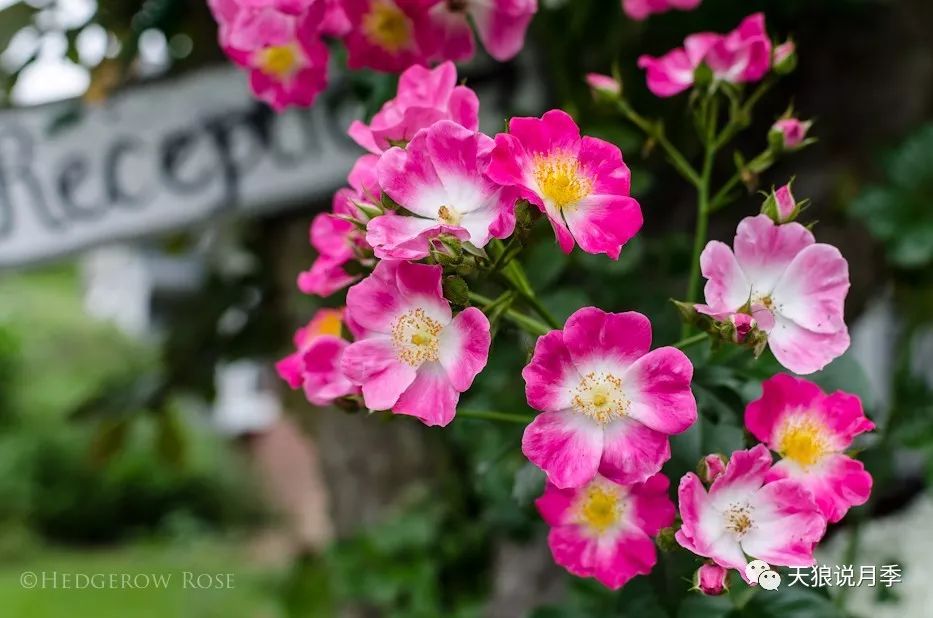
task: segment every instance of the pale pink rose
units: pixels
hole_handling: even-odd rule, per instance
[[[603,254],[618,260],[622,246],[638,232],[643,223],[641,208],[636,200],[630,196],[630,172],[618,147],[608,142],[588,136],[581,137],[579,128],[570,116],[561,110],[550,110],[541,118],[511,118],[508,133],[496,135],[496,143],[488,173],[493,180],[505,186],[515,187],[522,197],[534,204],[546,214],[562,250],[569,254],[576,243],[586,253]]]
[[[348,66],[352,69],[368,68],[385,72],[400,72],[413,65],[426,64],[434,57],[440,46],[443,30],[433,23],[428,13],[429,5],[425,0],[343,0],[343,8],[350,26],[343,39],[348,52]]]
[[[433,6],[430,11],[431,18],[441,32],[438,55],[440,59],[457,61],[471,58],[476,50],[470,22],[475,24],[480,40],[490,56],[499,61],[507,61],[514,57],[523,47],[527,28],[537,9],[537,0],[427,0]]]
[[[405,71],[400,78],[396,97],[385,103],[368,125],[360,121],[354,121],[347,132],[351,138],[371,153],[380,154],[394,146],[405,146],[419,130],[426,128],[441,120],[451,120],[472,131],[477,131],[479,123],[478,117],[479,101],[474,91],[465,86],[457,85],[457,71],[453,62],[446,62],[431,70],[421,66],[414,66]]]
[[[778,225],[764,214],[743,219],[739,224],[734,243],[734,251],[720,241],[710,241],[701,255],[701,270],[707,281],[705,289],[706,305],[696,305],[697,311],[723,320],[735,313],[748,313],[755,318],[758,329],[766,333],[769,347],[783,366],[797,373],[806,374],[820,370],[847,349],[850,341],[844,318],[844,303],[849,287],[848,263],[834,246],[815,242],[812,232],[797,222]]]
[[[693,372],[691,361],[678,348],[666,347],[651,350],[651,324],[645,316],[637,312],[609,313],[587,306],[571,315],[562,331],[552,331],[538,339],[532,359],[522,372],[529,406],[542,412],[525,430],[521,447],[526,457],[545,472],[550,482],[560,488],[581,487],[599,474],[621,483],[643,482],[658,471],[670,456],[669,435],[683,432],[697,420],[696,403],[690,386]]]
[[[656,96],[667,97],[675,95],[693,86],[695,71],[704,62],[712,72],[715,80],[739,83],[759,81],[771,67],[772,46],[766,31],[763,13],[756,13],[744,19],[737,29],[724,35],[704,32],[690,35],[685,39],[683,48],[677,48],[660,57],[644,55],[638,59],[638,66],[647,70],[647,86]]]
[[[772,462],[768,448],[760,444],[751,449],[734,452],[723,474],[714,481],[708,492],[694,473],[687,473],[681,480],[678,493],[680,514],[683,522],[675,537],[680,545],[698,555],[709,558],[724,569],[737,569],[746,581],[745,568],[750,558],[763,560],[770,565],[795,566],[810,566],[814,564],[813,550],[825,532],[826,523],[808,490],[799,483],[791,480],[766,481]]]
[[[535,501],[539,512],[550,528],[548,542],[554,561],[574,575],[580,577],[592,577],[610,589],[618,589],[635,576],[649,574],[657,561],[655,545],[652,538],[663,528],[670,526],[674,519],[674,506],[667,494],[669,479],[657,473],[641,484],[622,485],[598,475],[582,487],[562,489],[548,482],[543,495]]]
[[[612,77],[607,75],[595,73],[588,73],[585,78],[587,83],[594,91],[604,93],[610,95],[617,96],[621,94],[621,85],[619,81]]]
[[[371,275],[351,288],[347,295],[347,305],[355,323],[367,333],[347,348],[342,357],[341,368],[352,381],[361,387],[365,405],[372,410],[390,410],[396,414],[415,416],[428,426],[445,426],[453,420],[460,394],[469,389],[475,377],[486,365],[491,339],[489,321],[479,309],[471,307],[454,316],[442,292],[442,266],[404,262],[380,261]]]
[[[727,579],[728,581],[728,570],[714,563],[704,563],[696,572],[694,576],[694,588],[709,596],[717,596],[722,594],[728,590]]]
[[[670,10],[678,10],[687,11],[692,10],[699,6],[702,0],[622,0],[622,6],[624,11],[630,18],[641,21],[651,15],[666,12]]]
[[[359,389],[350,382],[340,368],[340,359],[349,342],[342,338],[344,319],[343,310],[321,309],[307,325],[296,332],[294,338],[295,352],[276,363],[276,369],[281,378],[287,382],[291,388],[302,388],[309,402],[315,405],[328,405],[338,398],[358,393]]]
[[[785,150],[794,150],[800,147],[803,143],[812,124],[812,121],[802,121],[796,118],[782,118],[775,122],[770,131],[780,137],[780,142]]]
[[[488,136],[467,129],[451,121],[443,120],[416,134],[406,148],[392,148],[383,154],[378,165],[379,182],[384,192],[413,216],[385,215],[374,218],[368,223],[366,241],[373,247],[376,258],[417,260],[428,256],[435,240],[443,234],[482,248],[494,237],[503,239],[511,234],[515,226],[514,210],[516,199],[514,191],[492,182],[485,176],[494,142]]]
[[[859,397],[840,391],[827,395],[815,383],[779,373],[763,383],[762,397],[748,405],[745,412],[745,426],[758,439],[783,457],[767,475],[767,480],[788,478],[798,482],[810,491],[823,515],[830,522],[840,521],[850,507],[863,504],[868,500],[872,486],[872,478],[861,463],[845,454],[856,436],[874,429],[874,424],[866,418]]]

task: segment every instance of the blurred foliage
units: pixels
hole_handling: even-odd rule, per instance
[[[209,428],[171,400],[168,404],[171,414],[159,416],[132,414],[143,410],[127,406],[119,422],[77,424],[68,420],[68,411],[116,381],[127,380],[153,366],[157,359],[152,347],[130,341],[109,326],[87,320],[78,297],[78,279],[70,269],[53,269],[26,275],[8,276],[0,280],[0,325],[0,395],[3,399],[0,438],[0,520],[6,525],[21,523],[52,538],[74,541],[109,541],[141,532],[159,530],[185,518],[208,527],[254,520],[257,515],[253,502],[243,495],[243,471]],[[183,444],[187,456],[182,462],[173,452]]]
[[[892,265],[906,269],[918,269],[929,267],[933,261],[933,167],[933,125],[926,125],[915,132],[886,159],[884,167],[886,179],[884,183],[867,187],[852,205],[852,214],[860,220],[878,240],[884,243],[888,258]]]

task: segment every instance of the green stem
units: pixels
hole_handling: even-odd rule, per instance
[[[700,256],[706,244],[708,233],[708,228],[710,209],[710,184],[713,166],[717,150],[716,135],[718,116],[718,99],[714,94],[703,111],[706,132],[704,142],[705,154],[699,183],[697,187],[697,221],[695,231],[690,273],[688,282],[686,302],[692,303],[698,300],[700,277]],[[681,334],[681,338],[686,338],[690,331],[689,323],[684,323]]]
[[[671,346],[682,350],[692,346],[693,345],[701,342],[707,339],[708,335],[705,333],[699,333],[694,335],[680,340]]]
[[[491,411],[457,410],[457,416],[463,418],[504,422],[517,424],[526,425],[533,421],[534,417],[530,416]]]
[[[727,205],[730,192],[742,182],[742,171],[737,171],[715,194],[710,201],[710,213],[717,212]],[[773,154],[770,150],[766,150],[758,155],[744,167],[757,174],[764,172],[772,166],[775,161]]]
[[[631,122],[659,144],[665,152],[676,170],[687,180],[695,186],[699,186],[700,177],[693,167],[674,145],[667,139],[660,124],[648,120],[639,115],[624,99],[618,101],[618,107],[622,114]]]
[[[508,309],[504,314],[507,319],[533,336],[541,336],[553,330],[546,325],[531,317],[512,309]],[[471,291],[469,295],[471,301],[477,304],[484,305],[489,305],[495,301]]]

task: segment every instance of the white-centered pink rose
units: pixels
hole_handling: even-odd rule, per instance
[[[769,472],[767,480],[788,478],[797,481],[810,491],[822,513],[831,522],[838,522],[851,507],[864,504],[870,496],[873,479],[861,463],[845,454],[856,436],[874,429],[874,424],[865,417],[859,397],[840,391],[827,395],[815,383],[779,373],[763,383],[762,397],[748,405],[745,412],[745,425],[752,434],[783,457]]]
[[[445,120],[419,132],[405,148],[393,148],[383,154],[378,165],[378,178],[384,192],[413,216],[385,215],[374,218],[368,223],[366,240],[373,247],[376,257],[387,259],[420,259],[429,255],[433,243],[441,234],[469,242],[476,247],[484,247],[492,237],[505,238],[511,234],[515,226],[514,210],[516,199],[515,190],[495,184],[485,174],[494,142],[486,136]]]
[[[605,254],[614,259],[618,259],[622,246],[640,230],[643,220],[640,205],[630,195],[630,172],[618,147],[608,142],[588,136],[581,137],[579,128],[568,114],[560,110],[551,110],[539,118],[512,118],[509,123],[509,133],[496,135],[496,143],[488,173],[493,180],[503,185],[516,187],[522,197],[539,207],[547,215],[562,251],[570,254],[576,242],[586,253]]]
[[[783,366],[798,374],[808,374],[819,370],[848,349],[850,340],[843,313],[845,300],[849,287],[848,264],[836,247],[816,242],[813,235],[805,226],[795,222],[777,225],[766,215],[744,218],[738,226],[733,249],[720,241],[710,241],[700,257],[702,275],[708,279],[705,288],[706,305],[696,305],[696,310],[723,320],[738,312],[753,316],[758,328],[767,334],[769,348]]]
[[[696,473],[688,473],[681,480],[678,493],[680,514],[683,522],[675,537],[680,545],[698,555],[709,558],[722,567],[738,570],[745,579],[745,568],[750,558],[763,560],[770,565],[793,566],[810,566],[814,564],[813,550],[825,532],[826,523],[809,491],[798,482],[790,480],[766,481],[772,462],[770,453],[764,445],[759,444],[754,448],[733,453],[724,473],[715,480],[707,492]]]
[[[672,347],[651,349],[651,324],[645,316],[636,312],[608,313],[594,307],[585,307],[571,315],[562,331],[552,331],[538,339],[532,359],[522,372],[529,406],[542,412],[525,430],[521,447],[525,456],[546,473],[549,481],[560,488],[581,487],[599,474],[620,483],[642,482],[657,472],[670,456],[669,435],[683,432],[697,420],[696,403],[690,386],[693,372],[692,364],[682,351]]]
[[[394,413],[413,416],[430,426],[445,426],[454,418],[460,394],[470,387],[475,377],[486,365],[491,339],[489,322],[481,310],[471,307],[453,317],[449,302],[442,295],[442,268],[438,266],[401,262],[380,261],[371,275],[351,288],[347,295],[347,306],[355,322],[367,332],[344,351],[340,367],[352,381],[361,387],[365,405],[372,410],[390,410]]]
[[[479,125],[478,115],[479,101],[474,91],[465,86],[457,85],[457,72],[453,62],[446,62],[431,70],[421,66],[413,66],[400,75],[397,96],[385,103],[368,124],[355,120],[347,130],[350,137],[369,152],[379,154],[394,146],[405,146],[419,130],[426,128],[441,120],[451,120],[475,132]]]
[[[593,577],[608,588],[617,589],[636,576],[649,574],[657,561],[655,545],[652,538],[662,529],[673,524],[674,506],[667,494],[669,479],[658,473],[641,484],[622,485],[598,475],[583,487],[563,489],[548,483],[542,496],[536,500],[537,509],[550,528],[548,543],[555,562],[577,577]]]

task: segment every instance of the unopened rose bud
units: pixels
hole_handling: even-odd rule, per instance
[[[802,121],[793,117],[788,117],[780,119],[774,123],[769,133],[769,142],[780,150],[794,151],[805,145],[805,141],[807,133],[812,125],[812,121]]]
[[[588,73],[585,78],[587,83],[593,91],[594,95],[598,98],[618,99],[622,93],[622,86],[620,81],[608,75],[596,73]]]
[[[773,66],[774,70],[777,74],[784,75],[791,73],[796,68],[797,62],[796,46],[793,41],[789,40],[788,41],[775,47],[773,55]]]
[[[796,218],[805,204],[805,202],[798,203],[791,192],[791,184],[789,183],[771,192],[762,205],[761,213],[766,215],[778,224],[788,223]]]
[[[713,596],[718,596],[728,591],[728,570],[714,563],[706,563],[699,568],[694,575],[694,590],[698,590],[706,595]]]
[[[722,454],[710,454],[701,459],[697,467],[698,474],[704,483],[710,484],[714,481],[725,471],[727,460]]]

